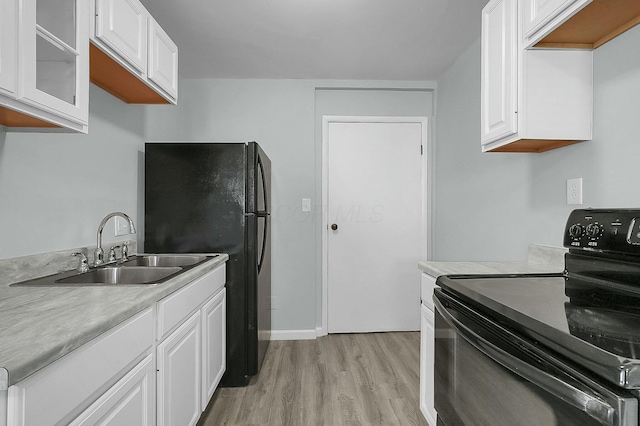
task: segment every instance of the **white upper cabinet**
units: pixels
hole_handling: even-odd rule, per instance
[[[521,0],[523,33],[523,40],[526,48],[537,42],[566,19],[591,2],[593,0]]]
[[[482,105],[481,113],[482,133],[482,143],[488,143],[515,134],[517,130],[517,52],[516,26],[517,20],[515,3],[510,0],[493,0],[482,10],[481,67],[482,71],[481,75]]]
[[[595,49],[631,28],[640,23],[640,0],[519,0],[522,11],[522,40],[524,48],[568,48]]]
[[[132,68],[137,74],[142,76],[146,75],[147,65],[147,43],[149,14],[139,1],[131,0],[96,0],[96,14],[95,37],[104,43],[125,61],[126,65]]]
[[[86,133],[88,128],[89,30],[89,11],[87,2],[78,0],[0,0],[0,124],[9,127],[58,127]]]
[[[11,95],[15,93],[16,85],[17,44],[17,23],[16,4],[15,0],[0,0],[0,35],[0,93],[5,93]]]
[[[22,14],[21,18],[19,47],[19,70],[21,77],[19,85],[19,97],[23,101],[78,123],[86,125],[88,118],[88,77],[89,73],[88,52],[88,4],[81,0],[22,0],[20,9]]]
[[[527,50],[519,42],[523,29],[518,23],[518,13],[522,16],[523,8],[518,9],[518,0],[492,0],[483,8],[482,31],[481,75],[481,142],[483,151],[522,152],[541,152],[590,139],[592,134],[592,111],[593,55],[591,50],[548,49]]]
[[[177,100],[178,84],[178,51],[177,47],[167,34],[153,18],[150,18],[149,50],[148,55],[148,75],[150,80],[156,84],[163,90],[173,98]]]
[[[139,0],[91,0],[91,6],[95,8],[95,22],[91,22],[91,67],[90,76],[93,83],[127,103],[148,104],[176,104],[178,95],[178,51],[177,46],[149,13]]]

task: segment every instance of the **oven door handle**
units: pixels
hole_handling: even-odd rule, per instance
[[[434,303],[436,308],[448,324],[452,328],[470,344],[490,358],[515,374],[529,381],[585,413],[604,426],[625,426],[629,424],[622,416],[616,416],[616,408],[599,396],[588,392],[549,374],[514,356],[483,338],[451,315],[438,299],[434,296]]]

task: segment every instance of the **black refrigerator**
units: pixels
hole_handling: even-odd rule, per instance
[[[221,252],[228,254],[226,290],[227,294],[226,370],[220,386],[245,386],[260,369],[269,343],[271,332],[270,298],[271,294],[270,180],[271,162],[257,142],[241,143],[145,143],[145,253],[198,253]]]

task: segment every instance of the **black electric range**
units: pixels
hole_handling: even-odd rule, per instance
[[[436,405],[441,425],[500,424],[498,416],[484,422],[470,401],[476,401],[478,405],[502,407],[508,395],[494,398],[465,395],[462,386],[477,386],[461,378],[475,375],[460,365],[460,358],[475,359],[487,372],[494,363],[509,373],[480,375],[474,379],[507,382],[513,379],[512,395],[521,391],[530,396],[519,398],[510,418],[507,409],[505,424],[526,424],[555,425],[574,424],[638,425],[638,400],[640,396],[640,210],[589,209],[572,211],[565,228],[564,244],[569,250],[565,257],[565,271],[557,274],[461,275],[440,277],[434,297],[436,309]],[[548,409],[554,420],[532,419],[519,423],[529,404],[541,413],[540,404]],[[448,390],[438,397],[438,384]],[[467,343],[478,353],[463,349]],[[452,341],[464,342],[457,346]]]

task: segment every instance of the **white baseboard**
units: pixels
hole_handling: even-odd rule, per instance
[[[315,328],[308,330],[271,330],[271,340],[313,340],[317,337]]]

